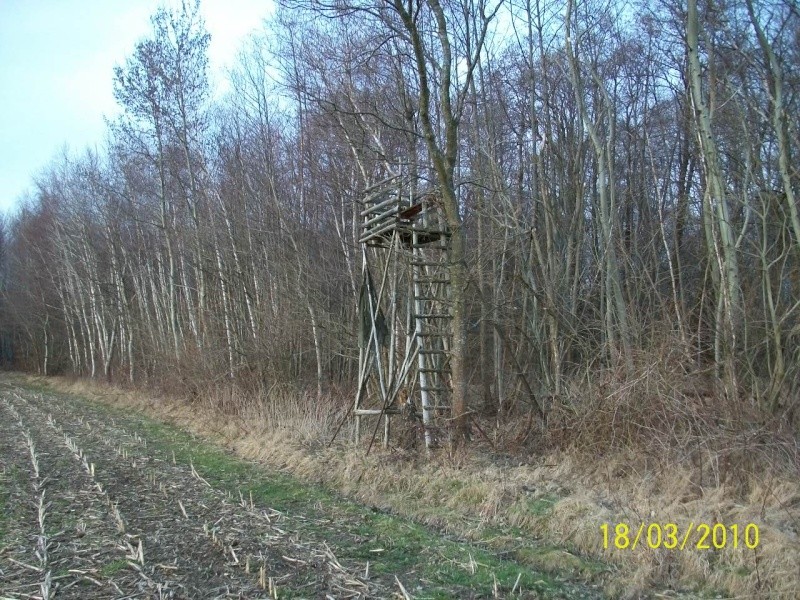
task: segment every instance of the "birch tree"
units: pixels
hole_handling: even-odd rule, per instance
[[[705,229],[717,296],[717,304],[715,324],[718,338],[716,356],[717,364],[723,364],[725,391],[729,399],[735,402],[738,397],[738,388],[735,358],[737,347],[737,339],[743,318],[743,302],[740,285],[738,264],[730,205],[712,125],[714,107],[707,100],[708,96],[703,84],[703,75],[700,60],[699,22],[697,0],[689,0],[686,21],[686,38],[688,62],[688,75],[696,122],[698,140],[702,155],[706,184],[704,192],[704,211]]]

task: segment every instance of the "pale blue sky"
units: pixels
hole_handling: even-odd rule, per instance
[[[138,40],[150,32],[150,16],[159,5],[176,6],[177,0],[0,0],[0,211],[9,212],[31,185],[33,176],[67,145],[72,152],[103,144],[105,133],[104,116],[113,116],[117,110],[112,91],[113,66],[124,62]],[[272,6],[271,0],[203,0],[202,12],[212,39],[209,52],[213,76],[218,85],[224,80],[224,72],[233,62],[240,45],[251,31],[260,29]]]

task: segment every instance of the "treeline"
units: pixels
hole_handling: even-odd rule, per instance
[[[155,13],[151,31],[112,76],[121,115],[110,122],[106,148],[56,160],[35,179],[33,194],[8,224],[3,238],[3,328],[17,368],[183,387],[198,393],[211,384],[256,390],[282,384],[350,395],[358,366],[356,311],[361,275],[358,217],[361,190],[395,172],[438,190],[453,234],[454,328],[454,389],[457,423],[469,409],[514,416],[532,400],[561,415],[560,427],[582,417],[582,402],[607,402],[657,371],[668,384],[647,392],[686,399],[694,395],[712,397],[717,415],[789,423],[800,392],[800,223],[798,213],[800,133],[800,13],[790,0],[618,3],[602,0],[488,2],[484,0],[287,1],[243,50],[222,98],[211,95],[207,59],[209,39],[195,4]]]

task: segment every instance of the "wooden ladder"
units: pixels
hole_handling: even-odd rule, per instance
[[[452,333],[449,294],[449,285],[447,244],[448,238],[446,232],[419,222],[412,229],[412,238],[410,246],[413,287],[413,314],[418,355],[419,386],[426,448],[430,450],[440,445],[447,432],[446,419],[450,414],[450,376],[449,355]],[[420,239],[429,239],[439,237],[434,242],[420,243]]]

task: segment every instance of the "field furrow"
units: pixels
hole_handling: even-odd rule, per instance
[[[154,589],[164,597],[211,598],[237,597],[250,598],[277,596],[282,589],[307,590],[312,598],[324,591],[338,597],[365,597],[379,587],[376,581],[368,585],[353,568],[344,568],[328,545],[301,539],[286,526],[284,514],[257,506],[243,494],[238,498],[214,488],[191,464],[184,464],[166,456],[158,456],[138,432],[130,431],[118,424],[83,414],[75,406],[49,402],[45,396],[15,391],[8,395],[14,408],[31,426],[41,445],[59,449],[54,458],[72,486],[84,482],[84,490],[60,489],[59,493],[73,505],[77,498],[105,509],[105,524],[113,527],[118,538],[117,549],[125,550],[121,559],[107,561],[106,571],[133,572],[139,579],[138,589]],[[78,542],[68,554],[76,571],[98,573],[97,563],[103,557],[82,553]],[[69,513],[91,514],[90,506],[77,505]]]
[[[39,529],[37,524],[38,502],[35,473],[31,463],[29,451],[18,416],[11,405],[0,400],[0,473],[4,504],[6,509],[0,546],[0,587],[6,596],[25,598],[39,593],[44,574],[36,554],[36,540]]]
[[[3,402],[4,410],[14,418],[3,420],[4,457],[16,457],[13,489],[20,497],[18,503],[8,503],[16,513],[11,520],[16,542],[7,552],[15,548],[17,556],[8,556],[8,562],[22,569],[23,573],[13,573],[3,591],[8,597],[75,598],[116,598],[125,595],[135,597],[144,588],[141,578],[136,574],[120,572],[127,563],[124,544],[110,517],[107,501],[87,471],[66,445],[20,397],[6,395]],[[9,431],[9,424],[16,424],[16,431]],[[27,453],[28,467],[21,453]],[[10,446],[17,447],[17,452],[12,453]]]

